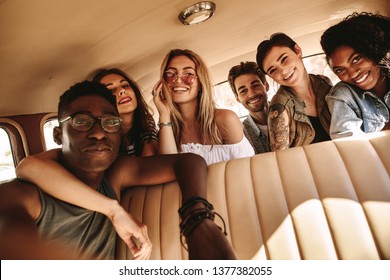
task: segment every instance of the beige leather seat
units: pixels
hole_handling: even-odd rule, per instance
[[[390,259],[390,131],[374,134],[364,139],[343,139],[257,155],[253,157],[228,161],[209,166],[208,185],[208,198],[215,208],[224,218],[227,224],[228,237],[240,259]],[[154,245],[151,259],[187,259],[187,252],[180,246],[178,209],[181,203],[179,188],[175,183],[165,185],[131,188],[123,196],[122,203],[130,212],[148,226],[150,237]],[[131,254],[122,242],[118,243],[117,258],[122,259],[131,258]]]

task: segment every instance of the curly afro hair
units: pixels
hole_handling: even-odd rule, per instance
[[[320,42],[329,64],[329,58],[338,47],[343,46],[348,46],[352,48],[363,56],[386,69],[386,74],[389,75],[390,68],[389,64],[390,58],[390,18],[380,15],[366,12],[358,13],[355,12],[345,18],[340,22],[327,29],[323,34]]]

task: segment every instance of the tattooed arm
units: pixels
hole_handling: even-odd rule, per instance
[[[272,151],[285,149],[289,147],[289,118],[286,107],[282,105],[277,103],[278,104],[273,104],[270,108],[268,119],[269,125],[269,134],[271,149]]]

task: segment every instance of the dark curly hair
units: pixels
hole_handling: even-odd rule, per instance
[[[381,67],[386,75],[389,75],[390,69],[390,18],[377,14],[365,12],[357,13],[355,12],[345,18],[340,22],[327,29],[323,34],[320,42],[328,63],[329,65],[329,59],[336,49],[342,45],[351,47],[357,52]]]
[[[110,74],[116,74],[122,76],[129,84],[133,90],[135,94],[137,101],[137,107],[134,112],[134,120],[133,125],[131,129],[128,133],[127,137],[132,140],[135,146],[136,155],[140,155],[142,143],[141,139],[142,135],[147,134],[157,134],[155,122],[151,112],[149,111],[149,107],[143,97],[140,88],[136,82],[128,75],[123,71],[117,68],[112,68],[108,69],[100,69],[97,74],[93,77],[93,81],[99,82],[106,76]]]

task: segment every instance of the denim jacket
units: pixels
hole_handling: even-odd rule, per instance
[[[326,98],[327,103],[331,112],[332,118],[331,117],[330,135],[332,139],[355,135],[363,133],[367,133],[379,131],[383,129],[385,125],[389,120],[390,96],[390,90],[384,97],[385,103],[373,93],[369,91],[365,91],[355,86],[353,86],[343,82],[338,82],[334,87]]]
[[[267,136],[262,132],[256,124],[252,117],[249,114],[248,117],[243,121],[244,133],[246,138],[247,138],[254,149],[256,154],[262,153],[270,151],[269,140]]]

